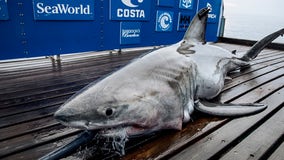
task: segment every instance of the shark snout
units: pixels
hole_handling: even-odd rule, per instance
[[[80,113],[77,113],[76,110],[68,108],[62,108],[55,112],[54,117],[55,119],[64,125],[71,127],[82,129],[88,129],[89,127],[89,121],[81,119]]]
[[[78,115],[78,113],[76,112],[77,111],[71,108],[63,108],[65,107],[61,108],[55,112],[54,117],[57,120],[61,122],[67,123],[71,121],[75,120]]]
[[[54,117],[55,119],[61,122],[65,122],[65,123],[69,121],[70,121],[70,120],[72,116],[73,115],[67,114],[61,110],[59,110],[55,112]]]
[[[70,118],[71,117],[65,114],[61,111],[60,110],[56,112],[55,111],[54,117],[56,120],[64,122],[68,122]]]

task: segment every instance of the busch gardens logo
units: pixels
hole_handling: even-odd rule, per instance
[[[135,37],[139,37],[140,35],[140,29],[122,29],[122,37],[127,38]]]
[[[141,23],[139,22],[121,22],[120,25],[120,33],[121,31],[120,40],[120,44],[124,45],[127,44],[138,44],[142,41],[140,41]]]
[[[35,19],[40,20],[92,20],[94,17],[93,13],[94,9],[94,2],[91,0],[78,1],[66,0],[58,0],[54,1],[46,0],[33,0],[34,14]]]

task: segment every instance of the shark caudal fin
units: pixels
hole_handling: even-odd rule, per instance
[[[282,37],[284,33],[284,28],[281,29],[265,37],[261,40],[254,44],[251,49],[246,52],[240,59],[245,61],[249,61],[255,58],[266,46],[274,40],[281,35]]]
[[[195,104],[195,109],[201,112],[208,114],[217,116],[232,117],[236,117],[254,114],[262,111],[267,108],[267,106],[262,104],[256,104],[258,103],[252,104],[254,103],[238,104],[222,104],[212,103],[204,101],[200,102],[200,101]]]
[[[208,13],[210,10],[210,8],[204,8],[200,10],[199,11],[195,16],[191,22],[186,32],[185,33],[183,40],[187,40],[192,39],[201,42],[205,42],[205,33],[206,25],[207,21]]]

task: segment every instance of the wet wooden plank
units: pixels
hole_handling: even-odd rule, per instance
[[[205,117],[196,119],[189,123],[184,125],[182,131],[173,131],[169,132],[163,130],[164,134],[160,135],[155,139],[152,140],[146,144],[142,145],[141,146],[140,148],[132,152],[126,152],[127,154],[123,157],[122,158],[123,160],[142,159],[158,159],[167,157],[186,145],[194,143],[197,140],[202,138],[207,134],[217,129],[225,123],[227,122],[223,120],[218,118],[209,117],[203,118]]]
[[[272,55],[264,59],[256,59],[250,62],[250,63],[252,66],[258,64],[266,62],[268,62],[279,59],[279,58],[283,58],[284,56],[283,54],[279,54],[277,55]]]
[[[271,93],[275,90],[277,90],[284,87],[284,76],[282,76],[278,78],[263,85],[258,87],[251,91],[252,92],[256,94],[247,94],[237,99],[237,103],[243,103],[245,102],[250,103],[246,100],[251,99],[262,99],[269,95]],[[281,99],[278,100],[281,101]]]
[[[263,124],[253,131],[249,136],[244,139],[236,146],[230,150],[230,151],[220,158],[222,160],[229,160],[250,159],[259,159],[263,157],[267,152],[272,145],[284,134],[284,108],[282,105],[282,109],[276,113]]]
[[[284,140],[282,140],[282,144],[276,149],[268,159],[269,160],[279,160],[283,159],[284,147]]]
[[[277,79],[274,81],[272,81],[272,84],[269,89],[274,86],[272,85],[275,84],[280,83],[279,87],[283,86],[280,84],[282,83],[284,79],[283,74],[284,76],[284,68],[280,68],[280,69],[274,71],[256,78],[251,80],[251,81],[246,82],[234,87],[235,88],[228,89],[221,93],[220,96],[220,101],[223,102],[227,101],[227,99],[235,99],[240,96],[243,95],[249,91],[255,89],[259,87],[261,89],[263,88],[262,85],[264,85],[272,80]],[[247,98],[246,96],[245,98]]]
[[[77,91],[81,89],[87,85],[89,83],[85,83],[77,85],[73,86],[70,86],[63,89],[54,90],[54,91],[45,92],[40,94],[36,94],[28,96],[19,97],[19,98],[10,99],[3,101],[2,100],[2,105],[0,105],[0,109],[3,106],[7,107],[6,108],[11,106],[22,105],[30,103],[37,101],[39,101],[49,99],[56,97],[61,96],[68,94],[73,94]]]
[[[32,102],[20,105],[5,107],[5,105],[2,109],[1,107],[0,111],[6,111],[6,113],[4,112],[2,113],[0,118],[3,118],[19,114],[24,113],[26,113],[30,111],[34,111],[50,107],[51,106],[58,106],[66,101],[72,94],[64,94],[61,96],[55,96],[49,99],[46,99]],[[12,114],[9,114],[10,113]]]
[[[61,139],[68,137],[73,136],[79,133],[79,131],[75,129],[71,129],[64,128],[60,129],[55,129],[43,132],[38,133],[36,132],[32,134],[28,134],[11,139],[13,140],[2,141],[0,144],[0,158],[2,158],[18,153],[23,151],[50,143],[53,143]]]
[[[80,77],[84,78],[84,76],[88,77],[88,74],[83,74],[87,72],[87,73],[92,74],[92,72],[101,71],[99,70],[113,69],[122,65],[123,65],[133,58],[134,57],[126,57],[128,58],[123,60],[119,59],[115,59],[111,61],[106,62],[102,64],[88,64],[88,66],[83,66],[77,67],[73,69],[68,68],[68,71],[67,69],[59,71],[54,71],[50,69],[47,71],[43,71],[42,75],[37,73],[36,74],[32,74],[30,73],[23,76],[18,77],[8,76],[4,76],[2,77],[7,77],[6,80],[1,80],[3,85],[1,85],[1,89],[6,92],[9,91],[14,91],[18,88],[22,86],[25,87],[35,87],[32,85],[35,85],[40,84],[38,85],[46,84],[41,80],[45,80],[45,82],[50,84],[51,82],[56,83],[61,80],[67,80],[76,78]],[[35,82],[31,81],[31,77],[38,80]]]
[[[275,111],[279,110],[283,106],[281,106],[283,102],[278,100],[283,98],[284,94],[284,88],[276,92],[260,102],[264,104],[269,104],[269,107],[264,111],[258,114],[246,117],[235,119],[229,122],[223,126],[219,129],[203,138],[203,139],[188,147],[172,157],[170,158],[174,160],[182,159],[186,159],[190,156],[190,159],[216,159],[225,151],[231,148],[234,143],[238,143],[239,139],[249,133],[256,127],[260,125],[270,117],[274,114]],[[242,103],[246,103],[252,102],[250,98],[245,101],[241,101]],[[255,94],[257,93],[250,92],[250,94]]]
[[[50,106],[42,109],[29,112],[24,113],[11,116],[0,118],[0,128],[2,128],[9,127],[9,126],[21,123],[38,119],[44,118],[50,116],[52,116],[54,112],[58,109],[59,106],[57,105],[53,106]]]
[[[49,63],[44,59],[41,61],[47,65],[42,65],[26,64],[25,67],[17,67],[13,70],[9,70],[5,69],[6,67],[3,68],[6,70],[0,70],[0,73],[3,75],[13,77],[20,77],[20,76],[28,73],[29,74],[44,74],[44,72],[49,71],[55,71],[59,69],[62,71],[67,71],[71,69],[75,69],[79,67],[85,68],[86,67],[93,65],[100,65],[108,63],[111,63],[112,61],[120,58],[136,56],[140,54],[145,51],[136,51],[131,53],[119,55],[112,55],[106,54],[103,56],[90,57],[89,59],[67,62],[63,59],[60,61],[61,67],[62,68],[58,68],[58,66],[53,66],[52,63]],[[1,80],[5,79],[5,77],[1,77],[4,79],[0,79]],[[97,61],[92,61],[94,59]]]
[[[240,71],[242,72],[234,72],[234,74],[230,74],[230,77],[234,78],[249,74],[250,74],[258,70],[268,67],[268,66],[277,64],[282,63],[284,62],[283,59],[284,58],[279,58],[281,59],[277,59],[270,61],[265,62],[258,64],[257,64],[245,69],[245,70]]]
[[[61,68],[60,69],[48,66],[49,67],[40,68],[39,67],[37,71],[33,71],[29,69],[24,70],[28,72],[28,74],[24,73],[25,77],[21,76],[22,73],[23,75],[23,71],[19,71],[21,72],[13,74],[13,72],[7,72],[11,74],[13,75],[5,75],[1,72],[3,76],[0,77],[1,80],[6,80],[4,79],[11,80],[10,77],[16,76],[21,79],[22,83],[24,81],[27,75],[39,76],[38,78],[42,76],[43,77],[47,77],[48,75],[52,75],[56,73],[59,73],[64,75],[68,73],[72,73],[73,74],[77,72],[69,72],[75,70],[85,70],[91,67],[98,66],[106,65],[111,66],[113,62],[117,62],[128,61],[138,56],[143,53],[142,51],[138,51],[136,52],[119,55],[112,55],[114,56],[106,55],[103,58],[99,57],[94,57],[84,61],[80,62],[75,61],[70,64],[70,62],[69,62],[65,64],[61,64]]]
[[[21,152],[14,153],[8,156],[6,156],[3,158],[1,159],[6,160],[33,160],[38,159],[44,155],[52,151],[56,148],[58,148],[68,143],[73,140],[76,136],[72,136],[68,137],[63,137],[62,139],[48,143],[43,145],[39,145],[35,147],[30,148],[29,150],[25,150]],[[72,160],[77,160],[74,158],[66,158]]]
[[[234,80],[229,80],[229,81],[225,86],[223,89],[223,91],[227,90],[240,84],[254,79],[258,77],[263,76],[263,75],[277,70],[284,67],[284,61],[281,62],[283,63],[280,63],[272,64],[266,67],[256,70],[251,74],[245,74],[240,77],[236,77],[232,79]]]
[[[11,139],[18,136],[31,133],[42,129],[52,127],[60,124],[52,117],[54,116],[48,116],[43,118],[29,121],[18,124],[13,125],[6,127],[0,129],[0,142],[4,140]]]

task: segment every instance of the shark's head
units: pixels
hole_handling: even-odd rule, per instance
[[[132,136],[139,135],[162,129],[173,128],[180,129],[182,124],[182,112],[172,106],[177,106],[174,93],[172,97],[166,93],[172,92],[161,85],[156,87],[148,83],[138,84],[138,81],[116,80],[115,82],[107,79],[101,82],[92,84],[87,87],[72,97],[64,104],[63,104],[55,114],[55,118],[63,124],[67,126],[83,129],[92,130],[98,130],[101,134],[110,135],[115,135],[120,130],[125,130],[128,136]]]
[[[55,118],[65,125],[90,130],[99,130],[103,134],[113,135],[119,130],[124,129],[129,136],[143,134],[162,129],[181,129],[184,116],[184,106],[187,102],[187,98],[191,96],[187,92],[188,88],[194,88],[194,83],[187,85],[188,80],[190,64],[188,60],[179,58],[185,56],[178,54],[173,55],[167,53],[173,53],[177,50],[182,53],[188,53],[192,41],[203,41],[204,37],[208,8],[205,8],[200,11],[191,24],[183,39],[183,44],[177,49],[175,45],[169,48],[165,48],[152,53],[149,59],[141,60],[133,65],[131,69],[124,69],[117,72],[96,83],[91,84],[74,96],[69,99],[55,114]]]

